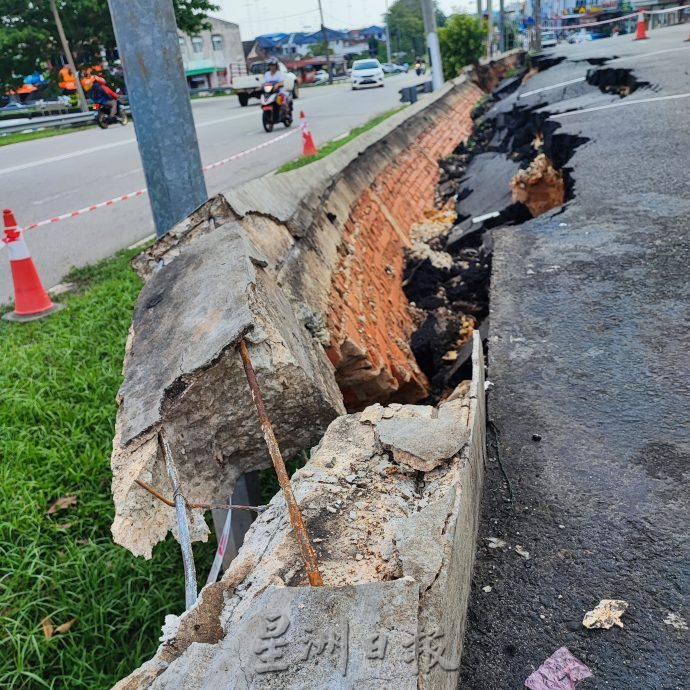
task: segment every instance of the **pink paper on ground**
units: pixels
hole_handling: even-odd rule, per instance
[[[566,647],[561,647],[524,681],[525,686],[531,690],[575,690],[575,683],[579,681],[592,676],[590,669],[570,653]]]

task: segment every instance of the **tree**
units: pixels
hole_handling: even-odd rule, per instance
[[[389,38],[391,42],[391,51],[399,57],[405,57],[408,61],[412,61],[418,56],[423,56],[426,52],[426,41],[420,0],[397,0],[390,7],[386,16],[388,24]],[[445,22],[445,15],[436,7],[436,17],[438,26],[442,26]]]
[[[476,63],[484,52],[485,29],[475,17],[463,14],[457,14],[450,17],[442,28],[438,32],[440,46],[444,68],[444,78],[449,79],[456,77],[464,67]]]
[[[0,87],[4,90],[21,82],[25,76],[36,70],[43,71],[48,61],[62,55],[58,37],[48,0],[0,0]],[[105,0],[58,0],[58,7],[65,31],[78,65],[92,64],[102,46],[115,48],[115,40],[109,12],[105,8]],[[187,34],[194,34],[209,26],[205,14],[219,8],[210,0],[173,0],[178,27]]]

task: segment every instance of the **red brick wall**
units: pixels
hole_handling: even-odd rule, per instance
[[[425,212],[432,209],[439,172],[437,161],[451,153],[472,131],[471,111],[484,93],[473,83],[465,83],[448,96],[438,116],[413,144],[382,169],[369,189],[361,194],[351,213],[343,234],[338,265],[331,284],[328,326],[332,342],[326,353],[336,368],[336,376],[349,409],[356,409],[376,400],[416,401],[426,396],[428,381],[416,363],[408,342],[415,328],[402,285],[405,246],[409,246],[409,229],[413,224],[422,220]]]

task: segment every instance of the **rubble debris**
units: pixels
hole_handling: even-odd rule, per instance
[[[540,153],[530,164],[527,168],[519,171],[512,179],[510,183],[513,201],[523,203],[535,217],[563,204],[565,200],[563,174],[555,169],[546,154]]]
[[[533,433],[532,436],[532,440],[536,442],[540,442],[542,440],[542,436],[541,435],[537,433]]]
[[[575,690],[576,683],[592,676],[591,670],[579,660],[565,647],[561,647],[544,661],[542,665],[525,680],[524,685],[531,690]]]
[[[238,478],[245,472],[271,465],[236,345],[241,336],[246,339],[281,448],[287,458],[317,442],[330,420],[345,410],[323,348],[297,320],[285,296],[265,267],[265,262],[234,220],[187,239],[153,266],[146,262],[148,277],[137,302],[125,356],[123,383],[118,395],[118,409],[112,459],[112,490],[116,513],[112,529],[114,540],[138,555],[150,557],[152,546],[176,529],[175,510],[163,504],[134,483],[137,478],[159,488],[167,485],[165,468],[157,449],[156,432],[164,424],[175,457],[182,490],[189,503],[224,503]],[[201,510],[190,510],[191,540],[205,539],[208,532]]]
[[[429,472],[458,454],[467,441],[467,430],[458,414],[458,409],[464,404],[461,399],[440,405],[437,418],[408,418],[400,416],[389,419],[383,419],[377,423],[377,431],[384,448],[391,450],[395,461],[419,471]]]
[[[623,600],[604,599],[592,610],[587,612],[584,617],[582,623],[585,628],[592,629],[609,629],[615,625],[622,628],[625,626],[620,619],[628,607],[628,603]]]
[[[669,612],[665,618],[663,622],[668,625],[678,630],[684,631],[688,631],[688,626],[687,622],[680,614],[673,612]]]
[[[516,545],[514,548],[516,553],[521,556],[526,560],[530,560],[530,553],[520,545]]]
[[[492,549],[501,548],[505,548],[509,545],[503,540],[495,537],[489,537],[485,538],[488,543],[488,548]]]

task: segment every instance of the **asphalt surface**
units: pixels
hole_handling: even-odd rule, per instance
[[[136,141],[135,127],[130,124],[102,131],[97,128],[56,137],[25,142],[0,148],[0,206],[13,208],[20,225],[24,226],[144,188],[145,182]],[[148,198],[144,196],[30,232],[26,235],[32,255],[46,287],[55,285],[72,266],[81,266],[106,257],[152,234],[154,229]],[[429,79],[411,74],[388,77],[383,88],[351,92],[349,82],[303,89],[295,105],[296,114],[304,109],[317,145],[346,133],[377,115],[399,105],[399,88]],[[193,109],[202,160],[205,165],[246,150],[284,133],[282,125],[269,135],[263,131],[258,101],[252,98],[248,107],[241,108],[235,96],[193,100]],[[207,190],[210,195],[228,190],[249,180],[269,173],[281,165],[301,155],[301,138],[297,132],[293,136],[206,173]],[[12,287],[7,259],[0,253],[0,305],[12,300]]]
[[[490,436],[491,456],[488,465],[460,687],[464,690],[516,690],[545,659],[564,645],[591,669],[593,676],[578,683],[578,690],[678,690],[690,688],[690,633],[664,621],[689,621],[688,477],[690,454],[690,227],[690,98],[651,100],[690,93],[690,48],[687,25],[652,32],[647,42],[633,42],[627,36],[554,50],[568,59],[533,78],[498,107],[522,102],[543,103],[550,112],[579,110],[559,119],[560,131],[589,138],[570,159],[575,195],[562,212],[551,212],[520,226],[496,230],[492,281],[488,377],[494,385],[489,395],[489,417],[498,435]],[[591,65],[578,59],[619,56],[602,67],[629,67],[650,86],[622,100],[582,82],[517,101],[519,93],[583,76]],[[604,599],[623,599],[630,605],[622,618],[625,627],[589,631],[582,626],[583,615]],[[514,494],[514,504],[497,458],[496,445]],[[506,547],[488,548],[491,536],[505,541]],[[515,551],[518,544],[530,558]],[[614,107],[582,112],[603,105]]]

